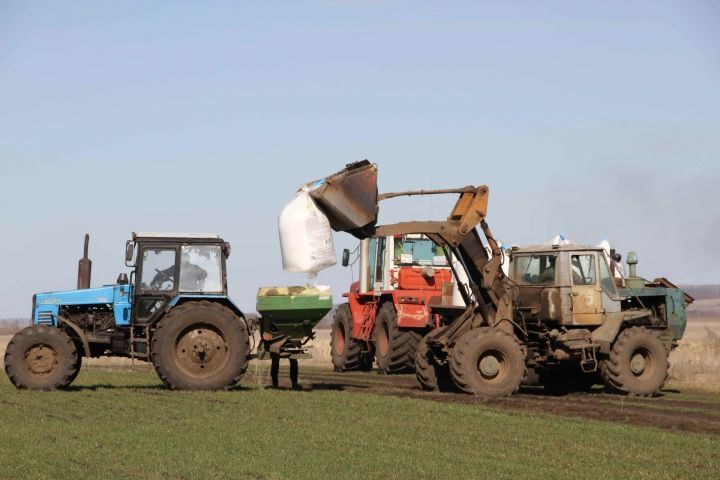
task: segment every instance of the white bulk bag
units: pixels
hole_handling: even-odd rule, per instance
[[[312,275],[337,263],[335,254],[331,228],[328,219],[318,208],[308,193],[307,188],[299,190],[282,211],[279,217],[278,223],[283,265],[283,269],[288,272],[306,272]]]

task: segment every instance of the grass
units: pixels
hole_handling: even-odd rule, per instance
[[[379,478],[437,479],[443,478],[715,478],[720,467],[720,438],[549,416],[502,412],[478,405],[441,404],[437,402],[333,391],[296,392],[267,390],[254,386],[228,392],[172,392],[160,387],[154,373],[83,371],[71,390],[51,393],[17,391],[3,375],[0,381],[0,478],[246,478],[250,479]]]
[[[720,334],[708,328],[705,339],[701,341],[692,341],[682,340],[679,345],[670,355],[671,368],[670,369],[671,379],[675,380],[682,386],[693,386],[720,389]]]

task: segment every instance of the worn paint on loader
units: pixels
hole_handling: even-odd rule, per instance
[[[511,251],[510,277],[501,270],[502,253],[486,221],[489,189],[486,185],[439,190],[402,192],[377,195],[377,188],[368,178],[376,180],[376,167],[365,161],[353,164],[321,181],[336,186],[332,196],[318,189],[313,195],[335,230],[348,231],[360,239],[393,235],[423,234],[459,261],[463,275],[452,269],[467,307],[459,310],[432,304],[430,314],[440,316],[439,325],[428,333],[418,345],[415,361],[416,376],[423,388],[433,390],[458,390],[485,396],[503,396],[515,392],[523,382],[539,382],[554,391],[586,389],[600,380],[612,391],[624,394],[651,396],[657,393],[667,379],[668,355],[682,334],[682,329],[673,318],[684,318],[684,309],[692,299],[668,283],[648,282],[636,276],[627,280],[634,288],[617,289],[609,273],[613,265],[601,249],[577,245],[564,247],[548,245]],[[446,221],[413,221],[377,226],[378,207],[371,202],[397,197],[430,194],[458,194],[458,199]],[[344,220],[351,217],[363,218],[361,222],[348,224]]]

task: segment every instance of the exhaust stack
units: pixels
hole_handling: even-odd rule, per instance
[[[78,274],[77,289],[86,289],[90,288],[92,264],[91,260],[88,258],[89,238],[89,234],[86,234],[84,240],[84,250],[83,257],[79,261],[78,270]]]

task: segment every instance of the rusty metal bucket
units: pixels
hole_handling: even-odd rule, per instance
[[[359,238],[364,238],[374,227],[377,221],[378,207],[377,167],[368,161],[364,160],[347,165],[343,170],[307,185],[310,195],[318,206],[327,217],[333,230],[349,232]]]

